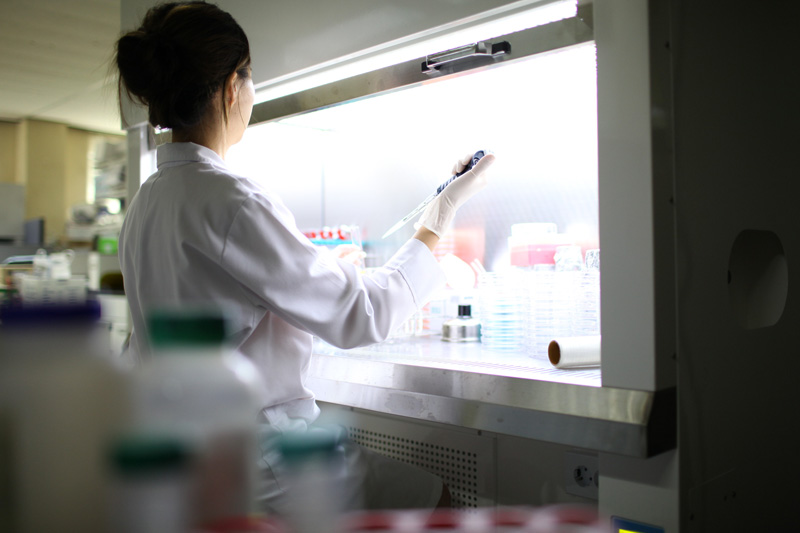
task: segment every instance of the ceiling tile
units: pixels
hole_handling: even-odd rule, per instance
[[[120,33],[120,0],[0,0],[0,119],[19,120],[27,118],[62,121],[76,127],[107,132],[120,132],[114,84],[109,78],[109,68],[113,55],[114,44]]]

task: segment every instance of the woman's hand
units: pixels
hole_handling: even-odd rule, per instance
[[[357,266],[361,266],[366,255],[362,248],[354,244],[342,244],[336,246],[332,251],[332,252],[336,258],[353,264]]]
[[[487,170],[495,161],[494,154],[489,153],[479,160],[469,171],[452,181],[426,208],[415,226],[418,229],[423,226],[441,238],[451,223],[457,210],[473,196],[488,184],[487,176]],[[457,161],[453,168],[453,176],[463,170],[472,158],[471,154]]]

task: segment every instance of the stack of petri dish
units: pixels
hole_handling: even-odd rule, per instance
[[[585,270],[581,273],[580,282],[575,300],[573,336],[600,335],[600,284],[599,249],[586,250]]]
[[[580,247],[573,245],[557,246],[554,258],[556,262],[551,269],[535,267],[527,273],[525,286],[527,298],[526,340],[530,356],[541,359],[548,359],[548,347],[551,341],[559,337],[587,334],[577,331],[584,326],[587,330],[590,326],[580,323],[579,319],[587,315],[580,313],[587,304],[582,296],[584,292],[584,281],[583,260]]]
[[[525,289],[527,305],[526,311],[527,317],[525,325],[526,338],[529,354],[534,357],[543,359],[547,358],[547,348],[556,331],[556,325],[554,311],[556,305],[555,301],[556,295],[554,282],[556,273],[552,270],[526,271],[526,278]]]
[[[490,349],[509,351],[519,350],[525,344],[525,333],[524,329],[525,311],[523,303],[522,278],[522,272],[513,270],[502,272],[490,272],[482,273],[478,278],[478,308],[476,312],[481,324],[481,340],[484,346]]]

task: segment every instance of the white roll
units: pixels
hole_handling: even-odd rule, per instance
[[[557,368],[564,368],[598,366],[601,364],[601,336],[592,336],[564,337],[555,339],[550,342],[548,348],[548,354],[550,362]]]

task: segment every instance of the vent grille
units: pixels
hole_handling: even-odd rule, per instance
[[[351,425],[348,429],[352,439],[362,446],[394,459],[417,466],[441,477],[450,490],[453,507],[463,509],[477,508],[484,498],[481,497],[482,458],[479,452],[468,448],[437,443],[432,439],[421,440],[363,428]]]

